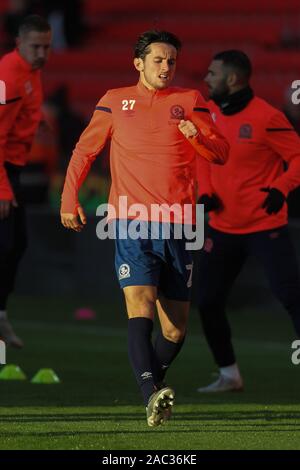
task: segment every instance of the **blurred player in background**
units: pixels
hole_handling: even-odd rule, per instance
[[[199,202],[205,204],[205,210],[210,213],[209,226],[199,260],[199,309],[205,335],[220,371],[219,379],[207,387],[198,389],[199,392],[218,392],[243,389],[243,381],[236,360],[231,340],[231,332],[225,310],[228,296],[234,282],[249,255],[254,255],[262,264],[274,294],[290,314],[296,333],[300,337],[300,285],[296,254],[289,235],[286,199],[290,191],[300,185],[300,139],[284,114],[253,94],[249,84],[251,65],[249,58],[242,51],[230,50],[217,54],[211,63],[205,80],[208,86],[211,100],[208,104],[214,120],[230,144],[228,163],[223,167],[211,167],[198,158],[200,197]]]
[[[9,345],[19,348],[23,346],[23,342],[15,333],[7,317],[7,303],[9,295],[12,292],[19,262],[26,248],[26,236],[25,215],[20,182],[20,173],[28,158],[36,131],[41,119],[42,92],[40,70],[46,63],[50,49],[51,34],[50,27],[46,20],[36,15],[27,16],[21,23],[17,39],[17,46],[14,51],[5,55],[0,62],[1,97],[0,112],[0,281],[0,337]]]
[[[104,146],[107,140],[111,137],[111,165],[112,183],[109,202],[117,211],[121,196],[128,198],[128,207],[139,202],[146,209],[151,223],[155,222],[150,216],[152,204],[178,204],[181,210],[185,204],[195,204],[195,177],[196,151],[210,162],[224,164],[228,154],[228,144],[216,129],[202,97],[198,91],[178,88],[169,88],[174,76],[180,41],[173,34],[162,31],[149,31],[141,35],[135,47],[134,65],[140,76],[138,85],[108,91],[99,102],[89,125],[82,135],[74,151],[68,169],[62,199],[61,215],[62,223],[66,228],[80,231],[86,222],[85,214],[78,201],[78,191],[88,172],[92,162]],[[128,316],[128,346],[130,362],[146,405],[148,426],[156,426],[169,419],[174,397],[174,390],[162,383],[166,371],[181,349],[185,336],[191,286],[192,264],[191,253],[185,250],[185,239],[164,240],[160,234],[159,239],[124,239],[120,236],[122,215],[116,214],[116,268],[120,284],[125,296]],[[154,349],[151,341],[154,316],[157,310],[162,330],[158,335]],[[125,216],[126,225],[131,220],[128,212]]]

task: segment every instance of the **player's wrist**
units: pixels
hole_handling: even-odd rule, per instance
[[[199,143],[203,142],[202,141],[202,135],[198,129],[197,130],[196,134],[191,137],[192,139],[197,141]]]

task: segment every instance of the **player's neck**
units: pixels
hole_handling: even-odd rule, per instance
[[[237,113],[243,110],[253,98],[254,94],[250,86],[246,86],[241,89],[230,94],[225,97],[217,104],[224,115],[232,115]]]

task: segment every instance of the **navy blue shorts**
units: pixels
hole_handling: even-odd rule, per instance
[[[151,239],[150,235],[151,231],[150,223],[148,230],[149,237],[145,239],[140,238],[136,239],[127,238],[121,240],[120,233],[120,221],[116,222],[116,241],[115,266],[121,289],[128,286],[147,285],[156,286],[159,292],[169,299],[181,301],[189,301],[191,296],[193,262],[191,252],[187,250],[185,246],[186,242],[185,238],[179,239],[174,239],[174,226],[170,224],[170,239],[164,239],[162,235],[162,224],[155,223],[159,228],[158,239]]]

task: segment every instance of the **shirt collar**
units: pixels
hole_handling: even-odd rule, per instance
[[[241,111],[246,108],[250,101],[253,99],[254,95],[253,90],[248,86],[228,96],[219,103],[217,103],[220,109],[222,114],[227,115],[232,115],[237,113]]]
[[[149,89],[143,84],[141,80],[139,80],[139,82],[137,84],[137,89],[138,93],[142,95],[147,97],[156,96],[162,96],[170,94],[170,88],[168,88],[160,90],[153,90]]]
[[[16,60],[21,67],[23,71],[27,72],[35,72],[32,70],[32,66],[21,56],[19,51],[17,50],[19,49],[15,49],[13,52],[14,55]]]

